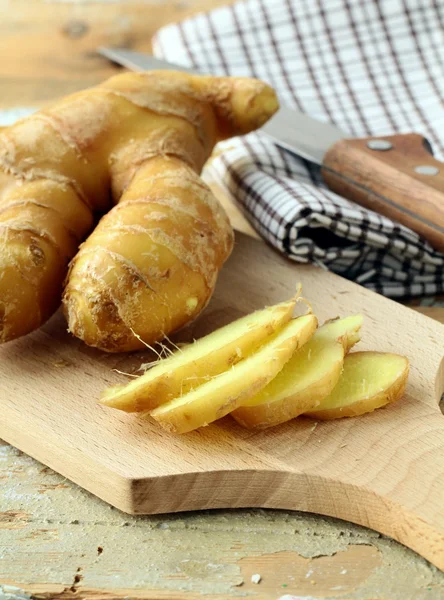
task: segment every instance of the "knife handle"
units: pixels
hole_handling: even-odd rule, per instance
[[[322,170],[323,177],[328,187],[333,191],[344,197],[401,223],[426,238],[435,249],[444,251],[444,164],[433,158],[431,146],[425,138],[417,134],[404,134],[377,138],[345,139],[338,142],[329,149],[324,159]]]

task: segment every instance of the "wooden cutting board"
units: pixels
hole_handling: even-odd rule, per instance
[[[373,528],[400,541],[444,570],[444,419],[437,404],[444,387],[444,327],[430,319],[323,270],[286,261],[261,242],[239,233],[234,253],[222,271],[215,295],[203,316],[181,337],[194,338],[253,310],[289,297],[299,279],[320,320],[361,311],[366,316],[360,348],[406,353],[411,362],[411,374],[405,398],[397,404],[362,417],[322,423],[302,418],[264,432],[245,431],[229,418],[207,428],[181,437],[168,434],[152,421],[99,406],[96,401],[103,387],[126,379],[112,369],[132,372],[148,359],[145,354],[108,355],[87,347],[69,335],[60,313],[38,332],[0,348],[0,437],[122,510],[131,513],[156,513],[227,507],[267,507],[309,511],[337,517]]]

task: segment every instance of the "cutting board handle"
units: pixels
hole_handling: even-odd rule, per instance
[[[258,464],[254,468],[217,470],[209,472],[179,474],[166,477],[136,480],[132,482],[132,505],[129,512],[138,514],[191,511],[204,509],[259,507],[310,512],[338,518],[371,528],[392,538],[410,548],[444,571],[444,417],[438,409],[410,398],[399,402],[399,412],[393,407],[361,418],[361,435],[348,438],[342,435],[336,437],[330,423],[318,423],[314,429],[311,420],[304,420],[301,425],[307,433],[303,446],[311,457],[311,464],[303,466],[285,459],[271,467],[256,445],[267,432],[254,434],[244,439]],[[221,439],[234,433],[233,440],[240,441],[235,432],[245,437],[240,427],[227,423],[218,433]],[[295,435],[294,425],[280,427],[291,437]],[[410,404],[409,413],[402,406],[403,402]]]
[[[362,348],[406,354],[412,364],[405,397],[395,404],[361,417],[323,422],[300,418],[267,430],[249,431],[228,419],[184,436],[168,435],[153,420],[100,407],[96,400],[103,388],[122,379],[112,368],[134,373],[146,357],[105,355],[78,343],[67,333],[64,319],[60,313],[38,331],[0,347],[0,437],[34,457],[120,509],[130,513],[147,514],[215,508],[264,507],[317,512],[375,528],[417,551],[444,570],[444,419],[437,404],[444,387],[444,326],[333,274],[307,265],[295,266],[262,243],[239,233],[227,267],[222,270],[216,292],[201,325],[211,324],[214,329],[231,318],[277,302],[294,292],[295,281],[303,281],[304,294],[313,301],[320,323],[334,315],[365,313]],[[198,320],[189,335],[200,337]]]
[[[394,455],[387,454],[385,464],[381,461],[382,452],[378,453],[378,471],[360,474],[359,482],[353,480],[353,476],[339,477],[336,485],[329,488],[338,490],[337,498],[331,499],[333,511],[327,513],[371,528],[391,537],[415,551],[444,571],[444,416],[437,411],[426,416],[418,417],[416,423],[402,424],[406,436]],[[395,435],[400,434],[399,427]]]
[[[407,134],[374,138],[348,139],[341,140],[332,146],[325,156],[322,172],[324,180],[330,189],[342,196],[401,223],[427,239],[434,248],[444,252],[444,164],[433,158],[430,143],[423,136],[416,134]]]

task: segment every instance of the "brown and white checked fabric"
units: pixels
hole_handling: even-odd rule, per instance
[[[205,73],[256,76],[268,82],[278,91],[281,102],[319,119],[333,122],[351,136],[387,135],[396,132],[419,132],[428,138],[438,159],[444,159],[444,0],[248,0],[162,28],[153,44],[157,55],[185,66],[192,66]],[[316,263],[388,296],[397,297],[444,293],[444,255],[437,253],[413,232],[377,214],[362,208],[327,190],[321,181],[319,168],[278,148],[262,134],[251,134],[220,146],[226,150],[211,163],[211,175],[219,180],[237,201],[256,230],[277,248],[296,261]]]

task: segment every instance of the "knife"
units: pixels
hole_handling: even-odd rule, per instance
[[[444,252],[444,163],[434,159],[430,143],[421,135],[414,133],[362,138],[348,138],[347,134],[331,124],[319,121],[293,109],[284,106],[260,129],[279,146],[309,161],[320,165],[323,178],[329,189],[344,197],[401,223],[425,238],[436,249]],[[99,48],[99,53],[114,62],[135,71],[171,69],[197,74],[195,70],[147,55],[124,49]]]

